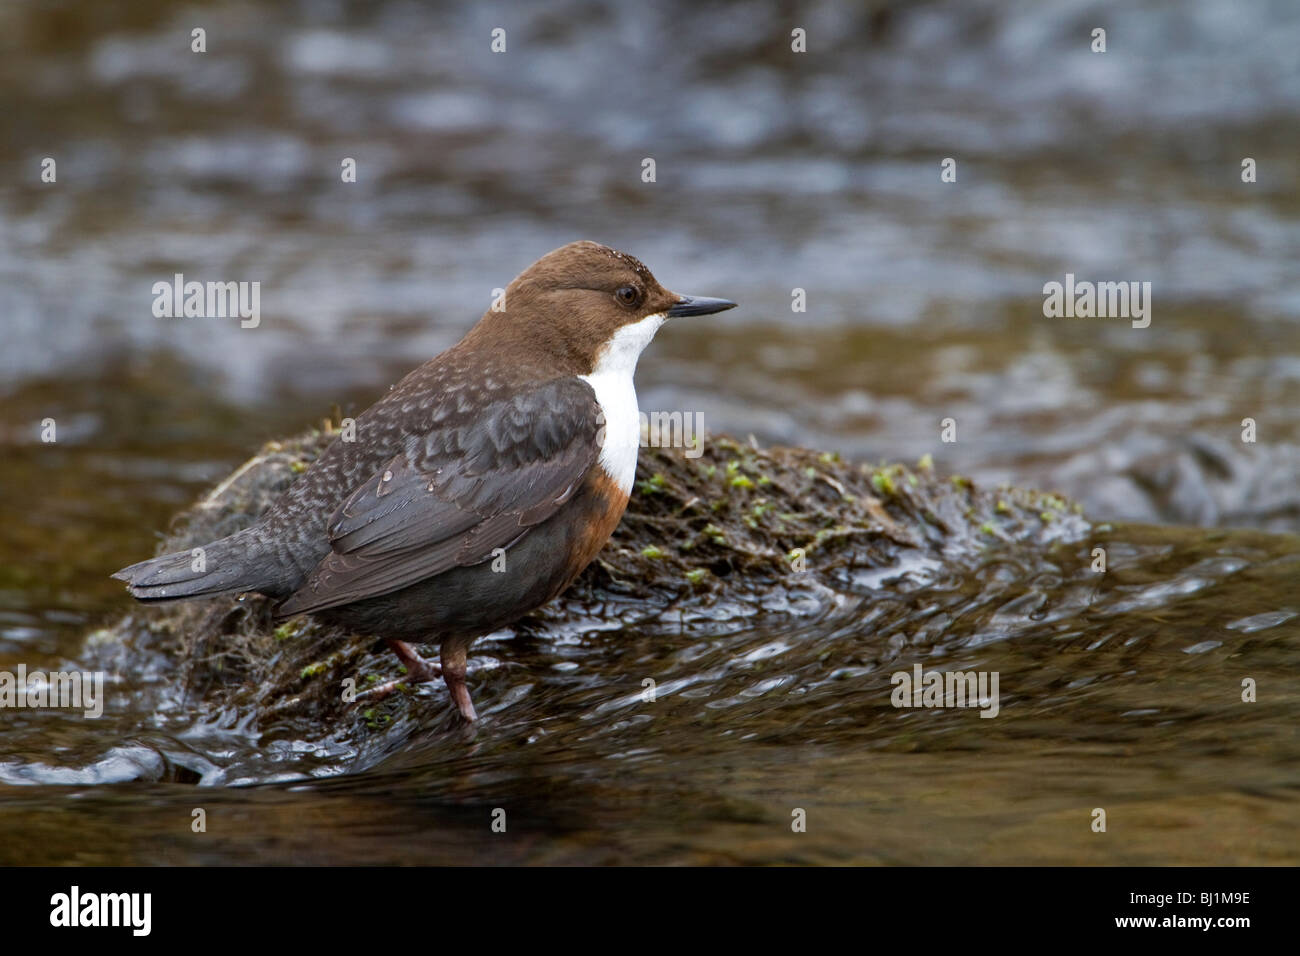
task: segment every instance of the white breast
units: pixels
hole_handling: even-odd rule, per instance
[[[667,315],[658,313],[621,328],[599,354],[593,373],[581,377],[594,391],[604,417],[604,434],[599,463],[623,492],[630,493],[634,481],[640,436],[639,408],[633,380],[638,357],[665,320]]]

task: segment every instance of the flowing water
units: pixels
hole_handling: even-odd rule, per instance
[[[1288,2],[677,4],[608,7],[568,0],[524,13],[403,3],[16,2],[0,8],[0,490],[0,672],[98,664],[85,635],[135,609],[107,573],[150,553],[172,516],[269,440],[329,413],[363,408],[405,371],[454,341],[508,279],[549,248],[593,237],[639,255],[671,289],[740,300],[736,311],[663,330],[638,372],[643,408],[701,412],[709,429],[877,460],[933,456],[937,469],[1070,494],[1098,524],[1090,537],[1052,549],[845,579],[790,614],[753,615],[734,608],[646,623],[629,607],[574,626],[481,641],[471,667],[483,724],[469,735],[450,720],[442,687],[426,688],[406,722],[361,741],[228,715],[199,721],[164,658],[134,648],[128,669],[111,667],[103,717],[58,710],[0,710],[0,862],[469,862],[1292,863],[1297,862],[1300,572],[1300,200],[1300,11]],[[261,321],[155,318],[152,285],[180,273],[191,279],[261,281]],[[1044,318],[1042,286],[1065,277],[1152,282],[1152,320]],[[891,707],[892,673],[924,668],[999,673],[1000,713]],[[808,29],[809,53],[789,52],[791,25]],[[940,183],[939,160],[957,158],[958,182]],[[1095,25],[1108,29],[1108,53],[1087,49]],[[340,183],[341,158],[358,159],[358,182]],[[507,53],[487,51],[497,25],[508,28]],[[189,52],[193,27],[207,29],[208,53]],[[57,159],[57,183],[39,182],[44,157]],[[646,675],[661,687],[653,704],[637,697]],[[1257,161],[1258,182],[1241,182],[1242,157]],[[641,182],[642,158],[656,158],[657,182]],[[207,809],[207,833],[190,831],[194,808]],[[1107,810],[1108,833],[1091,831],[1094,808]],[[806,290],[807,312],[791,312],[792,289]]]

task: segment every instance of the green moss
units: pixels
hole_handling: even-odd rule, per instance
[[[894,497],[897,493],[897,489],[892,476],[884,468],[873,473],[871,480],[873,488],[879,493],[889,497]]]
[[[1068,510],[1069,506],[1063,499],[1056,495],[1052,494],[1046,494],[1042,496],[1042,503],[1045,509],[1058,512],[1063,512]]]
[[[710,572],[706,569],[700,568],[696,568],[687,572],[685,576],[688,581],[694,586],[699,586],[705,581]]]
[[[649,478],[638,483],[638,488],[642,494],[658,494],[662,492],[667,485],[667,479],[662,473],[656,472]]]
[[[641,550],[641,556],[651,559],[660,559],[665,557],[665,552],[657,546],[653,545],[648,545]]]
[[[808,553],[820,547],[827,541],[831,539],[839,538],[851,533],[851,529],[842,525],[835,525],[837,526],[822,529],[818,531],[806,549]]]

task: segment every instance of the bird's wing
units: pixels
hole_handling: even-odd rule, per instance
[[[411,436],[406,448],[351,494],[330,519],[329,532],[332,550],[276,612],[281,616],[325,609],[388,593],[460,566],[474,565],[490,558],[495,549],[509,547],[556,512],[575,492],[599,456],[603,418],[592,388],[580,379],[568,377],[504,397],[424,434]]]

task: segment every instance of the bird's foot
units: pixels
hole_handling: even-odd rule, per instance
[[[467,688],[463,678],[455,683],[451,677],[444,675],[451,695],[463,719],[470,723],[476,722],[478,718]]]
[[[443,675],[442,666],[419,656],[410,645],[402,641],[388,640],[387,642],[406,668],[407,672],[405,677],[381,683],[357,694],[354,700],[370,702],[389,696],[403,685],[407,685],[429,682]]]
[[[387,697],[403,685],[424,683],[442,676],[461,716],[469,724],[478,720],[466,683],[467,670],[465,646],[444,646],[441,665],[421,658],[410,645],[401,641],[388,639],[387,643],[406,667],[407,673],[404,678],[384,682],[357,694],[354,700],[370,702]]]

